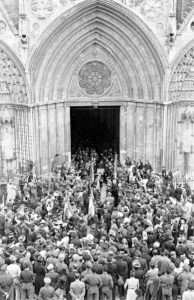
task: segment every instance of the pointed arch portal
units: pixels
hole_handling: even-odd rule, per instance
[[[53,22],[42,35],[29,60],[29,71],[33,88],[30,101],[34,108],[33,112],[36,152],[36,157],[41,173],[47,172],[51,165],[51,160],[56,153],[63,153],[68,160],[71,156],[70,119],[70,108],[76,106],[87,107],[105,107],[112,106],[120,108],[120,155],[122,161],[126,156],[150,160],[156,168],[160,168],[162,153],[162,141],[164,86],[164,75],[167,65],[166,58],[159,43],[153,34],[143,22],[133,13],[120,4],[110,0],[85,0],[64,13]]]
[[[0,43],[0,178],[13,178],[14,175],[25,173],[29,162],[32,158],[32,142],[30,128],[30,110],[28,106],[29,91],[24,68],[20,60],[14,53],[2,40]]]

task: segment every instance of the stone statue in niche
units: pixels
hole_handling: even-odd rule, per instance
[[[1,128],[2,136],[2,150],[4,159],[7,160],[14,159],[15,142],[14,137],[14,116],[13,112],[11,108],[6,107],[0,112],[1,114],[1,124],[2,130]]]
[[[182,145],[182,151],[186,153],[191,153],[191,150],[193,147],[194,127],[193,129],[194,121],[194,111],[191,110],[189,106],[187,106],[185,110],[181,115],[181,117],[178,123],[180,124],[180,133],[181,139],[180,141]]]
[[[36,16],[40,19],[44,19],[48,16],[53,13],[54,7],[53,0],[31,0],[31,9],[33,14],[38,15]]]

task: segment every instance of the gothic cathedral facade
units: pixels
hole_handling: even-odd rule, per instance
[[[180,173],[194,178],[194,0],[2,0],[0,4],[0,174],[4,176],[25,173],[29,162],[33,162],[37,174],[48,174],[51,169],[52,161],[56,153],[60,154],[66,162],[71,162],[71,135],[70,108],[76,106],[119,106],[120,129],[119,142],[120,161],[124,161],[127,156],[133,159],[149,160],[157,172],[164,166],[176,173]]]

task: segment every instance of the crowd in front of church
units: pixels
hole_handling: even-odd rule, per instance
[[[98,153],[93,149],[80,147],[72,158],[72,164],[53,165],[52,179],[46,179],[39,177],[33,172],[20,179],[18,186],[14,185],[11,180],[7,186],[7,194],[2,199],[0,215],[0,299],[17,300],[35,299],[44,300],[114,300],[118,299],[125,300],[194,300],[194,195],[188,185],[174,186],[172,173],[163,169],[161,174],[156,174],[149,162],[133,161],[128,158],[124,165],[119,164],[117,156],[111,148]]]

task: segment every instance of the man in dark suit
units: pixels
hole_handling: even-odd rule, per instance
[[[122,250],[119,251],[118,258],[116,262],[118,276],[123,279],[123,284],[118,284],[118,288],[120,299],[124,299],[125,297],[124,284],[128,276],[128,266],[127,262],[123,260],[124,252],[123,248]]]

